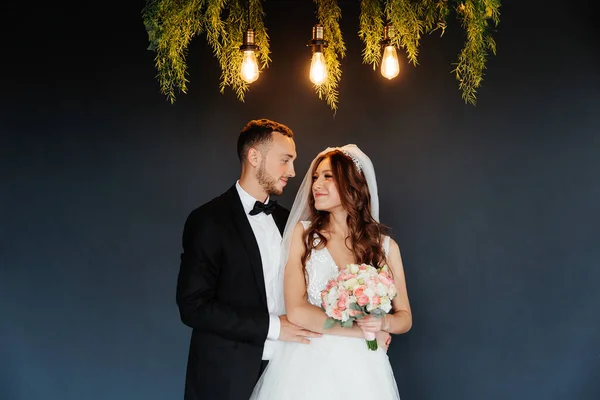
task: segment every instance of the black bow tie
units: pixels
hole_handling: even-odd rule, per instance
[[[271,200],[266,204],[259,201],[256,201],[253,208],[249,213],[252,217],[253,216],[257,215],[263,212],[267,215],[270,215],[275,209],[276,203],[278,203],[274,200]]]

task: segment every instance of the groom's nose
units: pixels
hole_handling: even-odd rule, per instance
[[[288,169],[287,174],[289,177],[294,177],[295,175],[294,165],[292,161],[289,165]]]

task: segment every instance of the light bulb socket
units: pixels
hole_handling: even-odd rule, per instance
[[[386,47],[391,45],[391,37],[392,37],[394,33],[394,29],[392,25],[391,24],[387,24],[384,28],[383,33],[383,38],[380,42],[381,47]]]
[[[313,53],[319,52],[323,52],[323,49],[328,45],[326,40],[324,40],[324,29],[322,25],[317,24],[312,27],[312,37],[311,41],[306,46],[312,47]]]
[[[254,30],[252,29],[247,29],[247,30],[244,35],[243,43],[240,47],[241,52],[242,51],[254,51],[258,50],[258,46],[255,45],[255,37]]]
[[[324,38],[324,29],[322,25],[318,24],[316,24],[312,29],[312,39],[315,40],[323,40]]]

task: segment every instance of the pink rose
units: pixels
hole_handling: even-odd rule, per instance
[[[391,279],[388,274],[384,272],[380,272],[379,274],[379,278],[380,282],[384,284],[389,286],[390,285],[393,283]]]
[[[380,305],[381,301],[380,296],[374,295],[376,296],[373,296],[372,300],[372,304],[375,306]]]
[[[342,312],[338,309],[334,309],[332,310],[333,318],[340,320],[342,319]]]
[[[362,314],[362,312],[357,310],[350,309],[349,311],[349,315],[352,316],[357,316]]]
[[[353,293],[358,299],[358,297],[362,297],[364,294],[364,287],[360,286],[359,286],[355,288]]]
[[[364,295],[357,298],[357,302],[360,306],[364,306],[368,304],[369,302],[369,297]]]
[[[341,299],[337,301],[337,306],[339,310],[344,311],[346,309],[347,305],[345,300]]]

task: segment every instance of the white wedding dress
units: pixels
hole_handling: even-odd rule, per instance
[[[280,342],[280,346],[255,387],[251,400],[369,400],[390,400],[399,399],[399,394],[391,366],[386,352],[380,348],[376,351],[369,351],[364,338],[354,338],[328,335],[324,335],[320,338],[312,339],[309,345],[289,342]],[[306,266],[308,299],[310,303],[319,307],[321,303],[321,293],[328,281],[337,275],[338,268],[327,248],[313,250]],[[385,237],[383,244],[386,255],[389,249],[389,237]],[[306,229],[308,222],[302,221]]]

